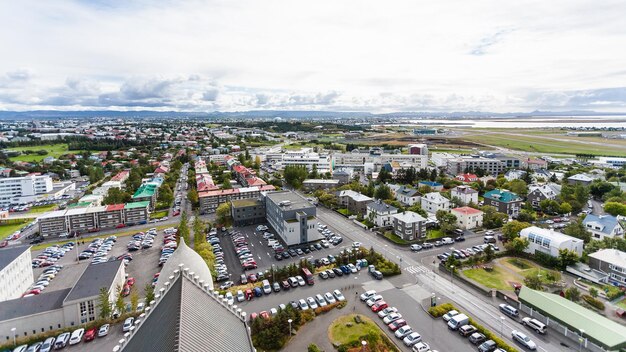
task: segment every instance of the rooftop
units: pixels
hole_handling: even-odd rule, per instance
[[[140,186],[132,197],[133,198],[137,198],[152,197],[156,192],[157,186],[154,184],[144,184]]]
[[[366,201],[370,201],[373,199],[360,193],[352,190],[344,190],[339,192],[339,197],[349,197],[358,202]]]
[[[50,291],[45,291],[38,295],[14,299],[6,301],[0,302],[0,321],[4,321],[19,318],[62,308],[64,300],[72,288],[67,288],[65,289]]]
[[[282,206],[281,209],[291,210],[295,209],[313,207],[313,205],[307,200],[294,192],[288,191],[280,191],[278,192],[268,193],[266,198],[275,204],[279,205],[281,202],[285,202],[289,201],[291,203],[287,206]]]
[[[522,199],[516,194],[507,190],[505,190],[495,189],[484,194],[484,197],[487,198],[507,203],[517,201],[522,201]]]
[[[124,209],[128,209],[143,208],[149,207],[150,203],[149,201],[143,201],[139,202],[136,202],[126,203],[124,207]]]
[[[414,212],[410,211],[404,211],[406,212],[398,213],[391,216],[395,218],[399,221],[406,223],[413,223],[422,221],[426,221],[426,219],[420,215]]]
[[[339,182],[339,180],[333,179],[305,179],[303,182],[303,184],[308,184],[306,183],[313,184],[338,184]]]
[[[0,250],[0,270],[2,270],[8,265],[25,252],[30,250],[29,244],[24,246],[11,246]]]
[[[609,350],[617,350],[626,347],[626,327],[618,323],[608,319],[580,305],[558,295],[539,291],[532,290],[525,286],[523,286],[520,292],[519,297],[521,301],[569,327],[571,329],[576,332],[584,329],[584,335],[594,342],[603,346]]]
[[[560,242],[564,242],[572,240],[575,242],[578,241],[582,242],[582,240],[550,229],[545,229],[534,226],[531,226],[520,231],[520,233],[525,235],[529,233],[533,233],[533,234],[548,238],[554,241]]]
[[[264,203],[263,202],[257,199],[241,199],[239,200],[233,200],[231,201],[232,205],[232,207],[236,208],[239,207],[248,207],[257,205],[261,205]]]
[[[85,298],[97,296],[102,287],[110,288],[118,271],[123,264],[121,260],[112,260],[100,264],[88,265],[64,301],[69,301],[80,300]]]
[[[372,202],[367,204],[367,208],[373,210],[371,211],[380,212],[396,212],[399,210],[395,207],[390,205],[383,202],[377,202],[379,201],[375,202]]]
[[[589,254],[588,256],[602,261],[622,268],[626,268],[626,252],[623,252],[616,249],[603,249],[596,252]]]
[[[592,214],[588,214],[583,221],[584,225],[590,224],[596,225],[601,228],[600,232],[608,234],[615,228],[615,226],[619,225],[618,219],[614,216],[610,215],[600,215],[600,216]]]
[[[479,214],[484,213],[480,210],[465,206],[463,207],[461,207],[452,209],[453,212],[460,213],[467,215]]]

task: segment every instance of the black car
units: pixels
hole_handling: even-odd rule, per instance
[[[310,249],[307,247],[303,248],[302,250],[305,254],[309,254],[310,253]]]
[[[289,259],[291,257],[289,253],[288,252],[284,252],[280,255],[282,255],[283,259]]]
[[[279,261],[282,261],[283,257],[280,253],[276,253],[278,254],[275,254],[275,259]]]
[[[343,274],[342,270],[341,270],[338,268],[334,268],[332,269],[335,274],[340,277],[344,275]]]
[[[37,238],[31,241],[30,244],[36,244],[41,243],[43,242],[43,238],[42,237],[38,237],[40,238]]]
[[[455,238],[456,243],[457,242],[461,242],[466,240],[465,239],[464,236],[459,236]]]

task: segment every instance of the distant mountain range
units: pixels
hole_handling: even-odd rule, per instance
[[[322,111],[286,111],[268,110],[233,112],[204,112],[150,111],[146,110],[138,111],[70,111],[38,110],[21,112],[11,111],[0,111],[0,120],[24,120],[39,119],[43,120],[77,118],[136,118],[140,119],[149,118],[161,119],[168,118],[195,119],[199,118],[216,119],[245,119],[260,118],[264,119],[278,117],[286,119],[348,119],[387,118],[400,119],[404,118],[467,119],[531,117],[562,116],[612,116],[625,115],[625,113],[603,113],[591,111],[570,111],[562,112],[536,111],[525,113],[516,112],[508,113],[496,113],[475,111],[457,112],[402,112],[384,113]]]

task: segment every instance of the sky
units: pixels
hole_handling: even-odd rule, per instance
[[[238,1],[150,0],[0,1],[0,110],[131,110],[190,111],[309,110],[391,112],[414,111],[467,111],[512,112],[590,110],[602,112],[626,112],[626,1],[605,0],[498,1],[494,0],[453,1],[286,0]]]

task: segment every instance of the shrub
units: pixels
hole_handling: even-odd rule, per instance
[[[347,305],[347,301],[341,301],[337,303],[337,309],[341,309],[345,307]]]
[[[596,299],[590,295],[583,295],[582,297],[584,301],[595,308],[600,310],[604,310],[605,308],[605,306],[603,302],[597,299]]]
[[[456,309],[453,305],[449,303],[444,304],[432,307],[430,307],[428,311],[430,315],[436,318],[438,318],[444,315],[451,310]]]
[[[343,302],[338,302],[326,305],[327,306],[319,307],[314,310],[316,315],[319,315],[327,312],[339,306],[340,303],[344,303],[346,301],[341,301]]]
[[[313,343],[309,345],[307,349],[307,352],[321,352],[321,351],[317,345]]]
[[[609,300],[613,300],[618,298],[624,295],[624,291],[621,290],[617,287],[609,285],[605,285],[603,288]]]

